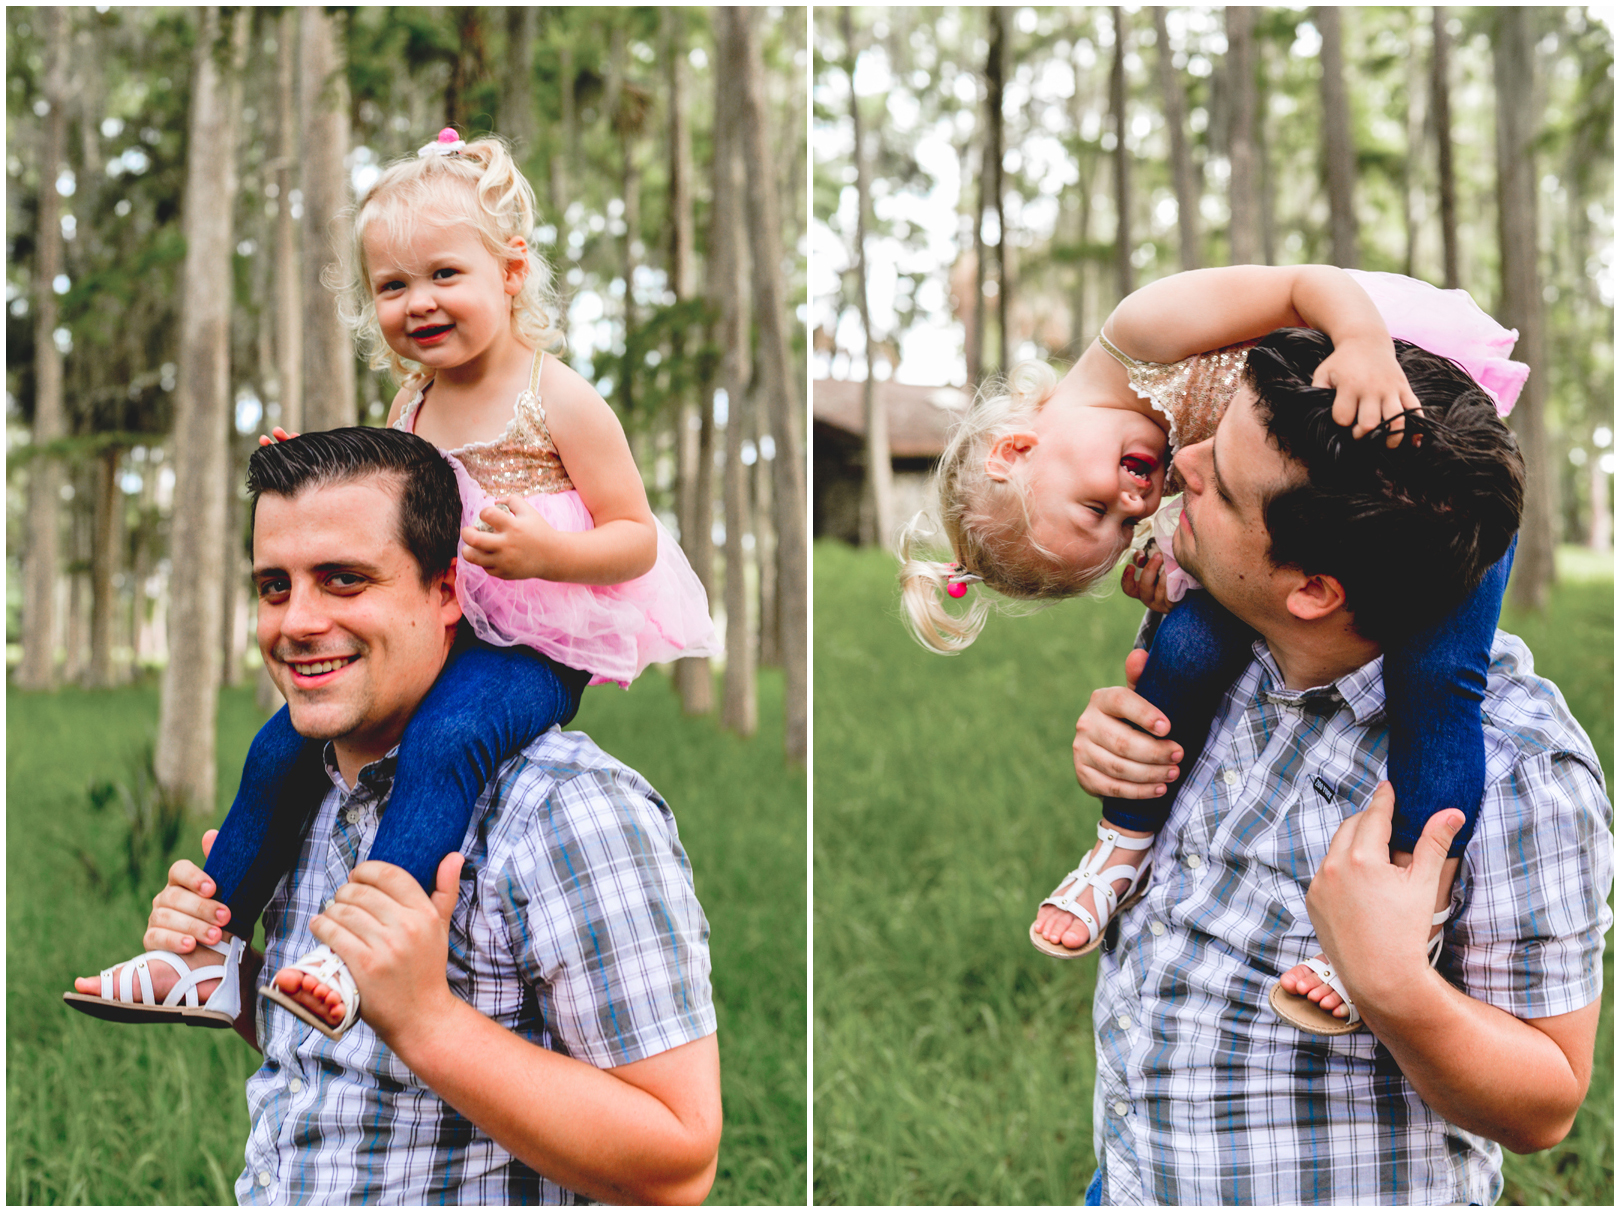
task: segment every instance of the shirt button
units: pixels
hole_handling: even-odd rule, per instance
[[[1158,937],[1165,933],[1166,927],[1158,921],[1151,921],[1149,925],[1149,929],[1152,934]]]
[[[1226,769],[1223,774],[1223,779],[1226,785],[1232,787],[1238,784],[1240,780],[1239,773],[1232,769]]]
[[[1203,859],[1197,854],[1190,854],[1186,856],[1186,864],[1192,870],[1198,870],[1203,864]]]
[[[358,808],[350,807],[345,812],[345,819],[346,823],[353,825],[359,821],[361,814]]]
[[[289,1091],[295,1094],[301,1091],[303,1087],[303,1083],[300,1079],[294,1078],[288,1084]]]
[[[1128,1029],[1132,1024],[1132,1019],[1127,1014],[1122,1014],[1116,1019],[1118,1027],[1124,1030]]]
[[[257,1176],[257,1181],[261,1187],[268,1187],[272,1181],[272,1175],[267,1171],[261,1171]]]
[[[1128,1113],[1129,1105],[1123,1101],[1118,1101],[1113,1104],[1113,1111],[1119,1116],[1124,1116]]]

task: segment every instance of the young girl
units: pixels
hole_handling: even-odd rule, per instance
[[[1285,325],[1318,327],[1336,347],[1313,381],[1337,389],[1333,415],[1359,438],[1387,420],[1393,445],[1401,440],[1402,411],[1419,406],[1397,366],[1391,338],[1404,339],[1459,362],[1507,414],[1528,369],[1505,358],[1517,338],[1479,310],[1463,291],[1444,292],[1407,278],[1314,266],[1285,268],[1243,266],[1174,275],[1128,296],[1106,321],[1097,340],[1059,384],[1045,364],[1015,368],[1007,394],[980,401],[951,436],[936,473],[941,517],[956,560],[946,565],[910,555],[925,535],[913,528],[902,540],[904,602],[915,637],[934,651],[954,653],[971,643],[989,613],[985,599],[956,616],[939,595],[961,598],[973,582],[1023,600],[1079,594],[1116,563],[1146,516],[1161,548],[1124,569],[1123,590],[1163,612],[1182,599],[1159,628],[1137,691],[1168,716],[1159,732],[1181,746],[1167,782],[1194,763],[1224,692],[1249,661],[1255,634],[1203,593],[1183,596],[1192,584],[1171,559],[1169,540],[1182,506],[1178,497],[1157,513],[1172,448],[1209,438],[1243,375],[1247,342]],[[1457,859],[1473,830],[1485,783],[1479,691],[1512,553],[1508,552],[1451,619],[1390,652],[1383,666],[1391,731],[1389,773],[1397,793],[1393,861],[1406,866],[1425,820],[1444,807],[1459,807],[1467,816],[1441,880],[1435,924],[1443,922]],[[1106,798],[1096,847],[1042,905],[1029,935],[1040,951],[1066,959],[1098,948],[1111,917],[1138,900],[1148,880],[1147,854],[1177,792],[1163,785],[1144,791],[1154,798]],[[1357,1018],[1321,957],[1288,973],[1271,998],[1277,1011],[1304,1030],[1334,1035],[1357,1029]],[[1455,684],[1476,685],[1476,698],[1444,691]],[[1433,963],[1442,939],[1433,935]]]
[[[611,409],[582,377],[543,351],[558,339],[545,265],[526,243],[534,223],[534,195],[501,143],[488,137],[465,144],[449,128],[415,157],[390,166],[358,205],[341,307],[375,367],[389,366],[403,383],[388,423],[415,432],[446,450],[462,492],[464,531],[456,587],[464,616],[484,644],[460,645],[402,736],[391,797],[368,857],[404,866],[431,893],[439,860],[462,844],[477,796],[499,765],[537,733],[573,717],[586,681],[629,683],[651,662],[719,652],[702,587],[669,533],[653,517],[623,433]],[[75,1007],[104,1018],[228,1026],[238,1012],[236,962],[278,880],[294,864],[309,812],[328,784],[320,745],[295,734],[285,707],[256,736],[237,797],[204,867],[229,911],[230,935],[209,931],[227,955],[200,946],[183,957],[156,951],[80,984]],[[335,1040],[357,1021],[360,997],[341,959],[323,944],[260,991]],[[146,967],[156,956],[175,972],[174,990],[154,989]]]

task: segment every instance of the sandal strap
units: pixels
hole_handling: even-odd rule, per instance
[[[1341,997],[1348,1010],[1348,1023],[1352,1024],[1361,1021],[1357,1009],[1331,964],[1324,958],[1317,956],[1305,962],[1307,966]],[[1428,955],[1430,966],[1435,969],[1443,948],[1444,932],[1439,932],[1428,942]],[[1432,925],[1439,925],[1446,922],[1451,910],[1446,908],[1433,914]]]
[[[345,1012],[343,1019],[332,1029],[341,1033],[348,1030],[358,1018],[360,1001],[358,989],[346,963],[327,944],[320,944],[287,968],[308,974],[323,984],[338,989]]]
[[[126,1004],[157,1005],[150,970],[151,962],[157,960],[167,964],[176,974],[176,983],[160,1005],[167,1007],[184,1006],[194,1008],[199,1006],[198,986],[206,980],[219,980],[219,984],[201,1008],[221,1011],[235,1016],[241,1011],[237,972],[245,946],[244,940],[233,938],[221,963],[191,969],[183,956],[167,950],[147,951],[120,965],[103,970],[101,974],[101,998]],[[138,980],[141,995],[138,1003],[133,993]]]
[[[1070,873],[1063,879],[1052,895],[1041,902],[1043,906],[1053,906],[1081,921],[1087,928],[1090,943],[1102,933],[1104,927],[1115,914],[1122,895],[1132,895],[1149,876],[1149,863],[1140,865],[1124,864],[1102,869],[1102,864],[1114,848],[1136,851],[1148,850],[1154,843],[1154,837],[1138,838],[1125,837],[1101,822],[1098,828],[1099,845]],[[1104,916],[1102,923],[1078,898],[1089,889],[1097,891],[1101,899],[1093,904],[1103,906]],[[1127,892],[1118,895],[1113,886],[1120,879],[1128,882]]]

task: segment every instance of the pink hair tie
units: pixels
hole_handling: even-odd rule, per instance
[[[417,153],[420,159],[433,155],[453,155],[463,150],[467,145],[453,128],[447,127],[440,131],[435,141],[420,148]]]
[[[983,582],[984,577],[968,572],[962,564],[954,562],[942,565],[948,583],[947,592],[950,597],[957,599],[966,595],[969,583]]]

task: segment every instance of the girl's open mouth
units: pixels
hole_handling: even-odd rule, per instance
[[[452,325],[445,325],[425,327],[414,331],[409,334],[413,340],[419,343],[425,343],[438,338],[452,330]]]
[[[1131,477],[1147,486],[1158,464],[1154,458],[1139,454],[1127,454],[1122,457],[1121,465]]]

